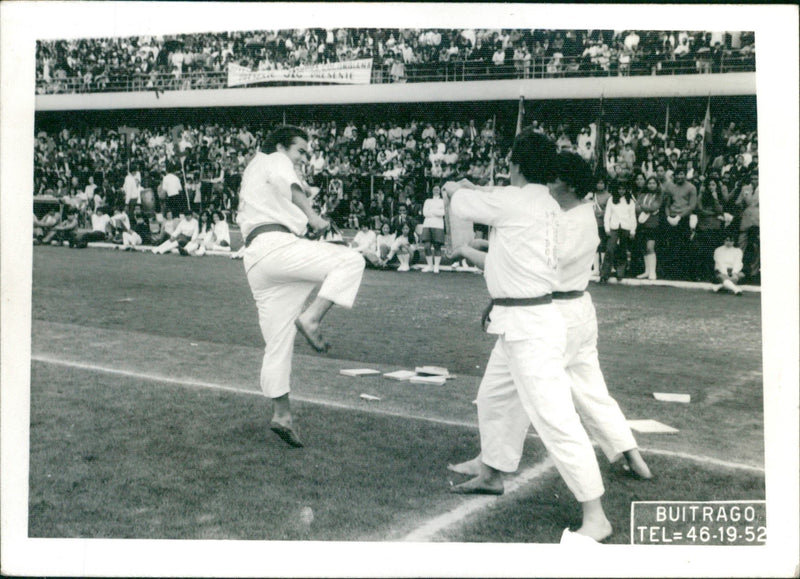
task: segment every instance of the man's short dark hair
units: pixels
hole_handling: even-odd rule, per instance
[[[557,158],[557,153],[555,144],[543,134],[534,131],[529,127],[518,134],[514,141],[510,161],[519,166],[521,174],[531,183],[545,184],[552,181],[555,177],[555,170]]]
[[[570,152],[562,152],[557,155],[556,171],[557,178],[566,183],[575,189],[575,193],[578,198],[583,199],[594,188],[595,182],[594,175],[588,163],[577,154]]]
[[[302,129],[292,125],[280,125],[270,133],[264,144],[265,152],[269,153],[276,152],[278,143],[287,149],[292,145],[295,139],[298,138],[308,141],[308,134]]]

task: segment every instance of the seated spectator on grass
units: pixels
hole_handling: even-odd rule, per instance
[[[725,289],[737,295],[741,295],[742,291],[737,284],[744,276],[743,269],[743,253],[742,249],[734,246],[734,234],[730,232],[725,234],[724,243],[714,251],[714,267],[716,278],[721,284],[714,289],[718,292]]]
[[[410,265],[413,260],[414,255],[418,250],[418,246],[414,229],[414,223],[411,221],[405,221],[396,232],[396,236],[388,254],[386,256],[383,261],[384,266],[388,265],[396,255],[400,263],[396,271],[403,272],[410,271]]]
[[[213,223],[210,214],[204,211],[200,214],[198,222],[198,232],[197,236],[183,246],[178,248],[180,254],[184,256],[189,255],[198,257],[204,255],[206,251],[206,241],[210,242],[213,237]]]
[[[122,244],[120,249],[127,251],[131,251],[145,243],[143,235],[147,235],[148,243],[150,240],[150,228],[148,223],[146,223],[144,216],[141,212],[137,211],[134,216],[134,224],[130,231],[122,231]]]
[[[377,235],[374,230],[371,229],[368,221],[365,221],[360,224],[360,229],[356,234],[350,244],[350,247],[363,255],[367,253],[373,254],[377,253]]]
[[[52,227],[42,240],[43,244],[51,243],[55,245],[60,245],[65,241],[71,245],[75,242],[76,234],[78,230],[78,210],[74,207],[68,206],[64,208],[64,218],[58,223]]]
[[[164,254],[178,248],[183,248],[191,241],[195,240],[199,234],[199,226],[196,212],[180,213],[180,219],[169,239],[157,247],[152,250],[154,254]]]
[[[41,244],[44,238],[49,235],[51,231],[61,220],[60,216],[59,209],[53,207],[47,209],[46,213],[41,218],[37,218],[35,213],[33,217],[33,241],[35,245]]]
[[[116,206],[110,220],[109,225],[111,232],[111,242],[117,244],[122,244],[122,233],[131,231],[130,220],[123,206]]]
[[[388,222],[384,222],[381,227],[376,239],[377,254],[381,265],[386,266],[386,256],[388,256],[392,248],[396,238],[396,235]]]
[[[216,211],[212,213],[212,218],[214,222],[212,235],[206,241],[206,249],[216,251],[231,251],[231,242],[229,226],[222,211]]]
[[[75,248],[86,248],[89,242],[102,242],[111,239],[111,225],[110,227],[111,216],[107,214],[106,208],[102,206],[97,206],[95,211],[91,216],[91,230],[87,231],[78,231],[76,236]]]
[[[180,219],[174,217],[171,211],[167,209],[166,214],[156,213],[153,220],[150,221],[151,233],[151,245],[157,246],[169,240],[174,231]]]

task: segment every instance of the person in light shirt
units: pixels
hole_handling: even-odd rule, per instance
[[[742,290],[737,284],[744,276],[743,271],[743,249],[734,246],[734,234],[731,232],[725,234],[724,244],[714,250],[714,262],[715,274],[721,285],[714,288],[717,293],[723,289],[728,290],[737,295],[742,295]]]
[[[421,241],[424,246],[426,265],[422,270],[423,273],[433,272],[438,274],[441,260],[441,249],[445,241],[444,217],[445,213],[444,202],[441,196],[441,187],[437,185],[432,188],[431,197],[425,200],[422,211],[424,219],[422,225]]]
[[[572,396],[572,382],[562,365],[566,344],[566,325],[558,307],[553,303],[552,293],[558,286],[559,247],[558,218],[561,209],[546,185],[554,179],[556,157],[555,145],[544,136],[528,128],[516,137],[510,156],[510,186],[480,190],[468,183],[447,183],[445,189],[453,216],[491,226],[484,275],[491,298],[487,331],[498,336],[480,386],[477,399],[482,454],[478,476],[452,488],[457,494],[501,494],[503,490],[503,473],[515,471],[518,461],[507,437],[509,412],[519,404],[541,438],[563,479],[582,507],[582,524],[576,533],[585,541],[606,539],[613,531],[601,503],[604,486],[592,445],[576,411]],[[564,532],[566,538],[575,534]]]
[[[265,345],[259,384],[264,395],[272,400],[273,412],[269,428],[291,447],[304,447],[295,430],[289,399],[294,339],[298,331],[316,351],[325,352],[329,346],[320,333],[322,320],[334,304],[347,308],[352,308],[359,289],[365,265],[363,257],[349,247],[301,238],[309,228],[317,234],[329,230],[330,224],[314,211],[303,182],[297,172],[297,166],[308,160],[308,135],[297,127],[281,125],[270,134],[264,152],[257,152],[243,173],[237,218],[245,243],[243,261],[246,275],[258,312],[258,319]],[[317,295],[305,310],[302,309],[310,295],[318,287]]]
[[[638,448],[629,426],[617,403],[609,394],[599,363],[597,349],[598,330],[595,309],[590,295],[587,291],[593,256],[598,241],[592,204],[584,201],[594,184],[591,168],[574,153],[560,153],[557,164],[557,178],[550,185],[550,192],[562,209],[559,219],[559,259],[558,278],[553,297],[566,324],[567,344],[564,359],[565,369],[572,382],[572,397],[581,420],[610,462],[615,462],[624,456],[627,462],[627,469],[638,478],[649,479],[652,475]],[[518,466],[530,421],[521,404],[517,401],[507,406],[506,430],[497,432],[506,438],[510,462]],[[451,470],[462,474],[479,475],[482,453],[475,458],[459,464],[447,466]],[[457,251],[457,256],[465,256],[476,265],[484,266],[486,253],[470,248],[462,248]]]
[[[179,221],[168,239],[152,250],[153,254],[164,254],[170,252],[174,249],[183,248],[189,243],[195,241],[199,235],[199,226],[198,217],[196,212],[189,212],[185,213],[181,213]]]

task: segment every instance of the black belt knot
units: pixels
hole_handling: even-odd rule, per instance
[[[482,314],[481,321],[482,329],[486,329],[487,323],[490,319],[490,313],[495,305],[510,307],[532,306],[552,303],[553,294],[544,294],[544,295],[532,298],[493,298],[485,309]]]

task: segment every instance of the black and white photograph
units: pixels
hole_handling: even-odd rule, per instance
[[[390,3],[20,2],[0,4],[2,130],[0,134],[0,427],[0,571],[13,576],[293,577],[796,576],[800,572],[798,374],[798,7],[790,5]]]

